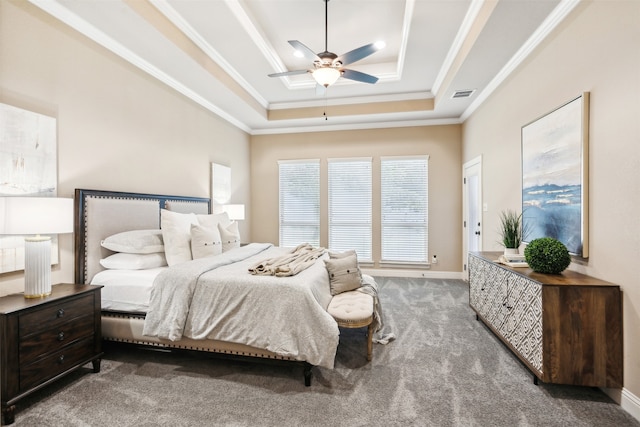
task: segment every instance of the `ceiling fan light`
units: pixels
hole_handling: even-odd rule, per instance
[[[317,83],[325,87],[325,88],[337,81],[341,74],[339,70],[335,68],[328,67],[318,68],[318,69],[314,70],[312,74]]]

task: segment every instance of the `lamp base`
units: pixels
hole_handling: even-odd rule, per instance
[[[37,299],[46,297],[52,294],[49,291],[48,293],[33,295],[29,295],[25,294],[24,297],[26,299]]]
[[[48,236],[25,237],[25,286],[24,297],[28,299],[45,297],[51,294],[51,238]]]

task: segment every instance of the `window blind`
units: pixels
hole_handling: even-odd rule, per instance
[[[359,158],[357,159],[328,159],[328,192],[329,250],[340,251],[355,249],[360,261],[372,261],[372,158]]]
[[[320,246],[320,160],[302,160],[300,161],[279,161],[279,246],[286,247],[294,247],[302,243],[309,243],[315,246]]]
[[[382,262],[428,263],[428,156],[411,156],[409,157],[382,157],[381,162],[381,235]]]

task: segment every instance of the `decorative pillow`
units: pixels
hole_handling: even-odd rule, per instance
[[[197,219],[199,225],[209,228],[217,228],[218,224],[222,224],[224,227],[228,226],[231,222],[227,213],[228,212],[221,212],[223,213],[206,215],[200,214],[196,215]]]
[[[101,246],[113,251],[118,252],[134,254],[144,254],[164,252],[164,248],[162,231],[157,228],[152,230],[137,230],[122,232],[108,237],[101,241]]]
[[[191,238],[190,232],[191,228],[191,224],[198,224],[196,215],[192,213],[188,214],[178,213],[161,209],[161,226],[165,249],[165,255],[169,266],[192,260],[191,246],[190,242]]]
[[[100,260],[100,264],[106,269],[135,270],[149,269],[167,266],[167,262],[164,253],[158,253],[143,254],[121,253],[117,253]]]
[[[357,255],[355,250],[351,249],[343,252],[329,252],[329,258],[332,259],[337,259],[342,258],[353,255]]]
[[[217,224],[222,242],[222,251],[225,252],[231,249],[236,248],[241,246],[240,235],[237,222],[233,222],[228,225],[224,227],[222,223]]]
[[[340,293],[350,291],[359,288],[362,283],[362,278],[360,270],[358,267],[357,256],[354,254],[338,258],[330,259],[324,261],[330,278],[330,287],[331,295],[336,295]]]
[[[192,224],[190,233],[191,235],[191,250],[193,259],[197,259],[212,256],[218,255],[222,253],[222,244],[220,234],[217,226],[214,228],[205,227],[201,225]]]

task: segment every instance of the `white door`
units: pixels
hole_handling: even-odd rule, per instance
[[[468,162],[463,165],[463,276],[468,279],[468,269],[467,267],[469,251],[482,251],[482,193],[481,156]]]

